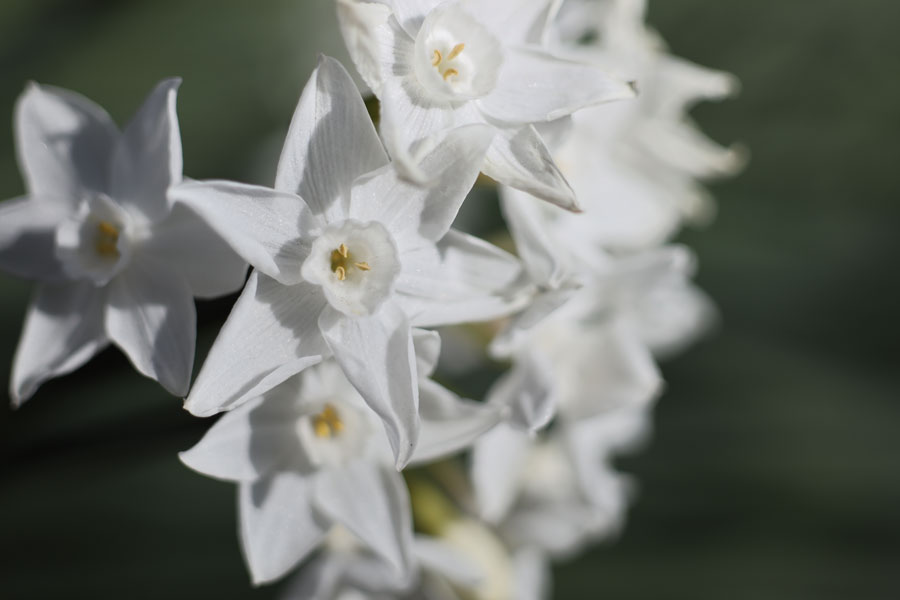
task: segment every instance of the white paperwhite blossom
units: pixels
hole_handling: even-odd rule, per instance
[[[28,195],[0,204],[0,269],[40,282],[27,316],[14,363],[10,391],[15,405],[27,400],[46,379],[74,371],[111,342],[120,348],[141,373],[157,380],[171,393],[182,396],[187,392],[194,355],[196,315],[192,297],[214,297],[237,290],[242,286],[247,265],[195,214],[171,203],[167,191],[182,179],[182,150],[175,105],[179,79],[168,79],[159,83],[121,133],[104,110],[82,96],[57,88],[30,84],[17,103],[14,122],[18,157]]]
[[[523,307],[530,292],[519,262],[512,256],[476,238],[449,229],[450,225],[474,181],[494,132],[479,124],[459,129],[422,159],[421,169],[434,174],[437,184],[427,188],[404,182],[386,156],[354,83],[338,62],[323,57],[301,97],[280,159],[275,191],[225,182],[185,183],[174,192],[176,196],[210,221],[256,269],[202,368],[185,406],[197,416],[232,408],[259,395],[296,373],[332,354],[368,404],[384,420],[399,468],[411,458],[419,433],[417,374],[411,334],[412,328],[495,318]]]
[[[534,124],[561,118],[587,106],[634,96],[631,87],[593,66],[561,58],[544,50],[539,44],[545,24],[553,14],[556,3],[551,0],[387,0],[377,3],[355,0],[338,0],[338,13],[347,46],[360,74],[381,102],[381,131],[391,155],[403,167],[405,175],[420,181],[428,178],[416,165],[418,159],[455,128],[476,123],[489,126],[496,132],[481,168],[488,176],[569,209],[578,208],[574,193],[558,169]]]
[[[410,570],[411,528],[408,501],[402,478],[393,467],[392,451],[379,417],[367,405],[333,360],[324,361],[224,415],[194,448],[180,455],[184,463],[201,473],[240,483],[241,542],[255,582],[276,580],[314,550],[337,524],[343,527],[394,568],[392,580],[406,580]],[[430,461],[471,445],[480,435],[502,422],[514,423],[523,409],[514,411],[501,400],[486,405],[463,400],[425,377],[433,371],[438,356],[437,334],[416,329],[414,335],[421,390],[422,440],[412,458],[416,462]]]

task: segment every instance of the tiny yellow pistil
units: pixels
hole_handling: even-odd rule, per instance
[[[459,43],[454,46],[445,59],[438,49],[433,50],[432,65],[437,68],[442,77],[445,81],[452,77],[458,76],[460,71],[446,64],[458,57],[465,48],[465,43]]]
[[[119,230],[115,225],[107,221],[101,221],[98,225],[98,232],[95,247],[99,255],[106,257],[119,257],[119,252],[117,246],[119,235]]]
[[[334,406],[330,404],[326,404],[322,412],[316,415],[312,419],[313,430],[316,436],[321,438],[330,437],[335,437],[343,431],[344,425],[339,416],[337,411]]]
[[[335,274],[339,281],[344,281],[347,277],[348,273],[348,269],[351,265],[362,271],[368,271],[372,269],[366,261],[352,261],[348,247],[343,242],[338,248],[332,251],[330,259],[331,261],[331,269]]]

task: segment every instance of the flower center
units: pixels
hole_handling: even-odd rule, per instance
[[[457,43],[445,57],[439,49],[433,49],[432,64],[438,71],[445,82],[452,77],[459,77],[458,61],[456,60],[463,51],[465,47],[465,43]]]
[[[95,241],[95,249],[100,256],[107,258],[119,258],[119,251],[117,245],[119,237],[119,230],[113,223],[103,220],[98,223]]]
[[[344,281],[347,277],[348,269],[355,268],[361,271],[368,271],[372,269],[366,261],[354,261],[350,252],[346,244],[341,243],[338,248],[333,250],[330,257],[330,266],[331,270],[336,276],[339,281]]]
[[[326,404],[322,411],[312,418],[312,424],[315,435],[320,438],[333,438],[340,434],[344,428],[344,424],[339,415],[335,407],[331,404]]]

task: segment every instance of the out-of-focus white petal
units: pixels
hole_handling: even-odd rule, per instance
[[[309,243],[300,237],[318,224],[301,198],[295,195],[276,191],[268,188],[225,181],[190,181],[177,186],[169,193],[175,201],[182,203],[202,217],[243,259],[267,275],[287,285],[292,285],[302,281],[300,269],[309,251]]]
[[[277,169],[275,188],[282,191],[299,194],[308,204],[314,214],[323,216],[328,223],[345,217],[352,183],[358,176],[384,166],[388,160],[356,85],[341,64],[334,59],[322,56],[302,94],[293,117]]]
[[[389,300],[373,315],[366,317],[349,317],[329,307],[324,309],[319,320],[319,327],[336,360],[349,380],[368,404],[382,418],[399,470],[408,462],[417,442],[419,430],[416,360],[409,321],[400,306]]]
[[[535,201],[533,197],[518,190],[502,187],[500,195],[502,212],[516,243],[516,249],[531,277],[535,283],[551,288],[557,288],[568,273],[565,263],[565,256],[558,244],[551,237],[552,226],[543,211],[551,210]]]
[[[525,276],[522,265],[515,257],[496,247],[473,236],[452,230],[437,244],[437,256],[425,246],[414,253],[409,251],[404,258],[404,268],[397,282],[397,290],[404,308],[415,326],[435,326],[493,319],[513,313],[526,305],[533,292],[532,287]]]
[[[417,371],[420,379],[430,376],[436,368],[440,353],[441,345],[440,335],[435,331],[416,328],[412,330],[413,343],[417,361]]]
[[[544,36],[544,31],[562,0],[530,0],[500,1],[468,0],[462,4],[470,14],[486,26],[496,35],[507,43],[515,45],[540,43]]]
[[[190,287],[185,279],[166,265],[157,263],[145,257],[139,260],[135,257],[126,269],[109,284],[105,323],[110,340],[126,354],[136,369],[146,376],[156,380],[171,393],[183,397],[189,388],[196,338],[196,314]]]
[[[39,287],[27,314],[20,341],[15,355],[12,373],[10,391],[14,406],[20,405],[32,395],[43,382],[50,378],[68,373],[81,366],[108,343],[103,324],[103,312],[106,290],[95,286],[89,282],[46,284]]]
[[[578,210],[578,203],[572,190],[537,131],[531,124],[519,129],[502,129],[495,138],[487,154],[483,170],[485,174],[502,183],[531,194],[568,210]]]
[[[296,427],[296,404],[293,399],[279,397],[273,391],[263,397],[253,399],[221,417],[195,446],[178,454],[180,460],[191,469],[218,479],[241,482],[253,482],[270,473],[274,467],[283,466],[296,457],[299,451]]]
[[[421,427],[420,439],[410,464],[423,464],[460,451],[473,443],[482,435],[500,422],[505,411],[499,406],[464,400],[432,380],[420,380],[419,388]]]
[[[514,584],[515,593],[514,597],[518,600],[547,600],[551,593],[551,579],[552,575],[549,563],[540,551],[534,548],[524,548],[517,551],[513,556]]]
[[[412,523],[409,497],[402,475],[391,470],[359,459],[339,469],[322,470],[316,477],[314,496],[316,508],[336,522],[342,524],[401,574],[407,573],[410,567],[412,544]]]
[[[59,281],[66,278],[63,269],[55,254],[55,231],[58,224],[68,216],[65,205],[57,202],[45,201],[35,197],[25,197],[8,200],[0,203],[0,268],[4,271],[20,277],[42,281]]]
[[[530,441],[529,435],[506,424],[500,424],[482,437],[473,448],[471,468],[471,478],[480,515],[488,522],[497,523],[506,515],[516,496],[522,479]]]
[[[113,152],[110,176],[110,194],[117,202],[138,212],[152,222],[158,222],[170,211],[170,205],[166,193],[169,187],[181,181],[183,164],[181,141],[176,108],[176,95],[181,82],[180,78],[162,80],[151,92],[141,107],[126,127]]]
[[[285,471],[252,484],[248,483],[241,484],[239,488],[239,502],[240,532],[243,552],[255,584],[270,582],[280,578],[316,548],[323,540],[330,524],[324,519],[316,515],[312,507],[312,484],[309,478],[292,471]]]
[[[610,101],[627,99],[635,96],[634,90],[626,83],[610,77],[598,68],[555,57],[545,52],[532,48],[525,49],[507,48],[506,54],[497,85],[491,94],[477,101],[479,108],[498,121],[512,124],[551,121],[568,115],[581,108]]]
[[[422,159],[418,166],[429,182],[427,187],[416,185],[404,180],[394,167],[388,166],[362,179],[354,185],[349,216],[362,221],[378,220],[395,232],[413,230],[428,240],[438,240],[448,231],[466,196],[475,182],[494,134],[493,128],[483,125],[470,125],[451,131],[445,139]]]
[[[535,431],[546,426],[555,414],[554,382],[548,359],[540,354],[539,350],[535,349],[523,353],[518,357],[513,367],[502,376],[493,386],[488,395],[488,402],[495,407],[504,408],[507,413],[505,418],[507,423],[526,431]]]
[[[218,412],[234,408],[244,401],[264,393],[307,367],[318,363],[329,351],[318,330],[317,319],[326,302],[320,290],[315,286],[303,283],[288,287],[254,271],[209,353],[185,403],[185,408],[197,416],[209,416]]]
[[[446,0],[387,0],[386,3],[392,7],[397,19],[410,36],[415,37],[424,19],[432,10]]]
[[[368,87],[373,90],[379,90],[384,80],[385,72],[389,70],[396,51],[395,45],[399,42],[409,46],[412,42],[408,34],[401,30],[388,6],[373,2],[361,2],[357,0],[336,0],[338,20],[345,44],[357,70]]]
[[[414,554],[424,569],[437,573],[444,576],[455,584],[465,587],[474,587],[483,579],[484,575],[479,565],[466,555],[439,539],[418,535],[414,537]]]
[[[119,135],[117,128],[104,110],[89,100],[77,94],[50,86],[41,86],[31,83],[17,101],[14,120],[17,155],[27,188],[33,196],[57,199],[74,210],[84,193],[108,191],[109,166],[114,146]]]
[[[152,237],[144,242],[140,250],[183,274],[191,288],[192,296],[202,298],[213,298],[239,290],[245,282],[247,263],[198,215],[182,205],[175,205],[170,216],[154,228]]]

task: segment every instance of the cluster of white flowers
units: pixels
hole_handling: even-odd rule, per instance
[[[175,103],[178,80],[161,82],[122,133],[101,108],[70,92],[32,84],[20,98],[15,115],[17,151],[29,194],[0,205],[0,267],[41,283],[28,314],[13,368],[11,392],[15,405],[27,400],[46,379],[71,372],[112,341],[143,374],[157,380],[198,417],[227,411],[181,460],[197,472],[239,484],[240,543],[254,583],[274,582],[303,563],[287,594],[292,598],[420,598],[537,599],[546,596],[548,563],[618,531],[629,499],[629,481],[610,466],[614,456],[646,435],[650,409],[662,386],[655,359],[679,350],[704,330],[714,312],[707,298],[690,283],[694,261],[688,249],[665,244],[684,222],[707,218],[712,207],[697,180],[732,173],[741,166],[741,153],[715,145],[692,125],[685,112],[697,100],[724,97],[736,89],[732,77],[673,58],[644,23],[644,0],[335,0],[342,31],[357,72],[381,103],[378,131],[352,78],[338,61],[323,56],[300,97],[279,162],[274,187],[184,179]],[[482,402],[463,399],[431,379],[437,366],[441,341],[435,327],[492,321],[491,357],[511,364]],[[516,255],[450,227],[481,172],[496,181]],[[195,339],[194,299],[236,292],[244,289],[191,386]],[[435,462],[465,450],[469,461]]]

